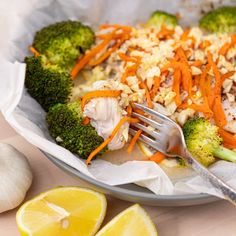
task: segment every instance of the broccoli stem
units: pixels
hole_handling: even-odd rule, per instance
[[[234,162],[236,163],[236,152],[233,151],[228,149],[221,146],[219,148],[215,149],[213,153],[215,157],[217,157],[224,160]]]

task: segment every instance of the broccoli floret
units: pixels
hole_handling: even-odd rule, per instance
[[[221,7],[217,9],[210,12],[203,16],[199,22],[200,27],[203,28],[208,31],[217,33],[218,32],[222,32],[231,33],[236,32],[236,7],[230,7],[224,6],[226,7]]]
[[[200,161],[203,165],[207,166],[211,164],[215,161],[215,157],[217,157],[232,162],[236,162],[236,152],[232,151],[221,146],[222,139],[218,134],[218,128],[214,125],[213,125],[207,120],[203,118],[195,118],[191,119],[184,124],[183,131],[187,147],[191,154]]]
[[[146,25],[148,27],[154,27],[159,28],[163,25],[165,25],[169,28],[174,28],[178,23],[177,17],[174,15],[170,14],[166,12],[157,10],[158,11],[153,12],[151,16],[147,22]]]
[[[82,158],[87,158],[92,151],[94,150],[104,141],[102,137],[99,136],[94,128],[89,124],[84,126],[82,122],[83,120],[81,106],[80,102],[73,102],[75,103],[62,104],[58,104],[50,108],[46,118],[50,135],[56,140],[58,144],[64,147],[74,153],[78,154]],[[102,154],[107,150],[105,147],[98,155]]]
[[[51,64],[55,64],[69,71],[72,68],[80,54],[85,52],[88,48],[89,49],[94,42],[94,33],[90,27],[84,25],[77,21],[72,21],[68,20],[70,21],[65,21],[56,23],[48,26],[42,29],[36,33],[33,43],[33,47],[41,54],[44,54],[47,58],[47,59]]]
[[[70,77],[69,73],[65,72],[59,68],[55,65],[51,65],[46,63],[44,56],[34,57],[25,57],[26,68],[25,85],[30,95],[35,98],[42,107],[47,111],[49,107],[54,105],[58,103],[67,103],[72,89],[73,84]]]

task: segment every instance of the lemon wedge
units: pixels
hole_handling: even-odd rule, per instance
[[[137,204],[135,204],[122,212],[119,214],[114,218],[97,233],[96,236],[128,236],[126,235],[135,236],[156,236],[158,235],[155,226],[143,208],[142,208]]]
[[[142,142],[138,141],[137,143],[139,148],[144,155],[148,157],[153,155],[155,152],[156,151],[154,151],[147,145]]]
[[[17,213],[16,218],[17,224],[21,235],[40,236],[50,235],[51,236],[73,236],[71,235],[89,236],[94,235],[98,230],[105,216],[107,203],[105,196],[102,194],[88,189],[76,187],[59,187],[43,193],[21,206]]]

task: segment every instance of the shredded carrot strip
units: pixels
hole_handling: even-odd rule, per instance
[[[29,49],[34,55],[36,57],[37,57],[41,54],[32,46],[30,46]]]
[[[160,86],[161,80],[161,78],[157,76],[155,76],[154,79],[154,85],[151,91],[150,90],[150,95],[152,99],[153,99],[156,94],[158,91]]]
[[[162,76],[167,77],[169,73],[169,71],[167,70],[163,72],[161,72],[161,74]]]
[[[199,67],[202,66],[203,62],[199,60],[197,60],[193,62],[192,61],[191,66]]]
[[[204,49],[210,46],[211,45],[210,41],[206,40],[205,40],[201,42],[199,46],[200,49]]]
[[[191,29],[186,29],[181,36],[181,38],[179,38],[183,41],[186,41],[190,39],[192,42],[191,46],[193,49],[195,42],[195,38],[193,36],[189,36],[190,30]]]
[[[128,49],[128,51],[132,51],[137,50],[137,51],[148,52],[146,50],[139,46],[136,46],[132,47],[134,46],[129,46]]]
[[[212,115],[212,111],[206,106],[205,105],[205,104],[200,105],[194,104],[190,104],[184,103],[180,105],[179,108],[183,109],[190,108],[196,111],[205,113],[211,115]]]
[[[156,152],[155,154],[147,158],[146,160],[153,161],[157,163],[159,163],[165,159],[165,155],[164,154],[160,152]]]
[[[226,131],[223,128],[219,128],[218,132],[223,139],[223,145],[224,145],[228,147],[234,149],[232,148],[236,148],[236,137],[232,134]]]
[[[234,75],[235,71],[231,71],[229,72],[228,72],[224,74],[223,74],[221,78],[222,82],[226,79]]]
[[[86,161],[86,164],[89,165],[92,159],[104,148],[109,144],[118,132],[123,124],[127,122],[134,123],[138,123],[139,121],[138,119],[134,118],[133,118],[126,116],[121,119],[116,126],[109,137],[99,146],[92,152],[91,152]]]
[[[222,107],[221,96],[220,97],[219,95],[215,97],[213,109],[214,115],[214,119],[217,125],[217,126],[222,127],[224,127],[227,123],[227,119],[226,119],[224,111]]]
[[[140,136],[142,132],[141,130],[138,130],[134,136],[133,137],[131,141],[130,142],[129,147],[128,145],[127,152],[130,154],[131,153],[135,145],[135,144]]]
[[[85,125],[88,125],[90,123],[90,119],[87,117],[85,117],[82,122],[84,126]]]
[[[182,47],[178,47],[176,50],[176,52],[180,59],[181,60],[185,63],[189,63],[188,62],[185,52]]]
[[[101,24],[99,28],[101,29],[114,28],[122,29],[126,31],[131,31],[132,29],[132,27],[130,26],[115,24]]]
[[[170,38],[171,34],[172,36],[174,32],[174,30],[167,29],[165,25],[161,25],[161,29],[160,30],[157,34],[157,38],[161,39]]]
[[[227,120],[222,106],[221,97],[221,92],[222,82],[220,73],[217,67],[217,66],[213,60],[213,58],[210,52],[208,50],[207,54],[207,58],[210,65],[213,69],[213,72],[215,76],[215,86],[214,88],[215,98],[213,107],[214,117],[215,120],[217,125],[221,127],[225,126],[227,124]]]
[[[197,86],[198,88],[200,81],[200,77],[202,76],[198,75],[194,75],[196,76],[193,76],[193,86]]]
[[[124,83],[126,82],[126,78],[129,76],[131,76],[135,75],[140,63],[140,59],[139,57],[135,57],[136,59],[136,63],[133,65],[129,67],[127,67],[124,73],[121,78],[121,82]],[[126,56],[128,57],[127,54]]]
[[[181,104],[180,93],[180,89],[181,77],[181,73],[180,69],[176,69],[174,72],[173,77],[174,79],[172,87],[173,92],[177,93],[176,94],[175,99],[174,97],[175,101],[177,107]]]
[[[78,61],[73,68],[71,72],[71,78],[74,79],[81,69],[83,69],[85,65],[87,65],[90,60],[99,52],[108,45],[111,39],[109,36],[107,39],[106,39],[100,44],[94,47],[80,59]]]
[[[145,90],[145,94],[147,102],[147,106],[150,108],[153,108],[153,103],[152,102],[150,93],[148,88],[145,82],[142,81],[140,84],[140,87]]]
[[[182,47],[178,47],[180,48],[177,48],[176,52],[178,55],[183,65],[181,67],[183,68],[181,69],[182,75],[182,81],[184,90],[186,90],[187,91],[189,96],[191,96],[192,92],[192,76],[190,68],[188,62],[188,60]]]
[[[135,63],[139,60],[135,57],[131,57],[126,55],[126,54],[119,52],[118,54],[120,58],[124,61],[133,62]]]
[[[222,55],[226,55],[231,46],[231,43],[225,43],[219,50],[219,54]]]
[[[236,34],[232,35],[231,36],[231,41],[229,44],[228,42],[226,43],[220,48],[219,53],[220,55],[224,55],[225,56],[230,48],[234,46],[236,43]]]
[[[130,105],[128,105],[127,109],[126,109],[128,117],[129,116],[131,116],[132,112],[132,106]]]
[[[207,78],[207,74],[210,69],[209,63],[203,70],[203,71],[200,77],[199,85],[201,93],[203,97],[203,105],[205,108],[206,112],[204,112],[205,118],[210,118],[213,114],[212,110],[210,109],[208,97],[207,91],[207,87],[206,86],[208,85],[206,80]]]
[[[82,110],[83,110],[88,100],[93,98],[102,97],[118,97],[121,93],[121,91],[119,90],[98,90],[89,92],[87,94],[86,93],[82,99],[81,106],[82,106]]]
[[[206,90],[205,86],[206,84],[206,80],[207,74],[210,69],[209,63],[203,70],[201,75],[200,78],[199,84],[201,92],[202,95],[205,96],[206,96]]]
[[[131,104],[132,110],[137,113],[141,115],[147,116],[145,114],[145,112],[144,112],[140,109],[136,107],[132,102]]]
[[[115,33],[118,31],[116,30],[113,31],[107,34],[99,34],[95,36],[100,39],[105,39],[110,35],[111,35],[113,40],[117,40],[123,38],[124,36],[124,32],[120,33]]]
[[[188,34],[189,36],[190,29],[186,29],[181,36],[181,40],[184,41],[186,41],[188,38]]]
[[[121,45],[124,41],[125,40],[121,40],[114,45],[107,50],[109,51],[107,51],[96,60],[89,62],[89,65],[94,66],[95,66],[102,63],[104,61],[108,58],[111,54],[112,53],[121,46]]]

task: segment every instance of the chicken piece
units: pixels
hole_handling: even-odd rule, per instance
[[[90,118],[91,125],[96,129],[98,135],[106,139],[110,136],[112,132],[118,123],[122,118],[122,111],[118,103],[118,98],[96,98],[89,101],[86,105],[84,109],[84,115]],[[119,131],[108,145],[108,150],[114,150],[121,149],[128,140],[128,135],[129,123],[125,123]],[[93,84],[93,90],[103,89],[107,89],[108,85],[106,81],[98,81]]]

